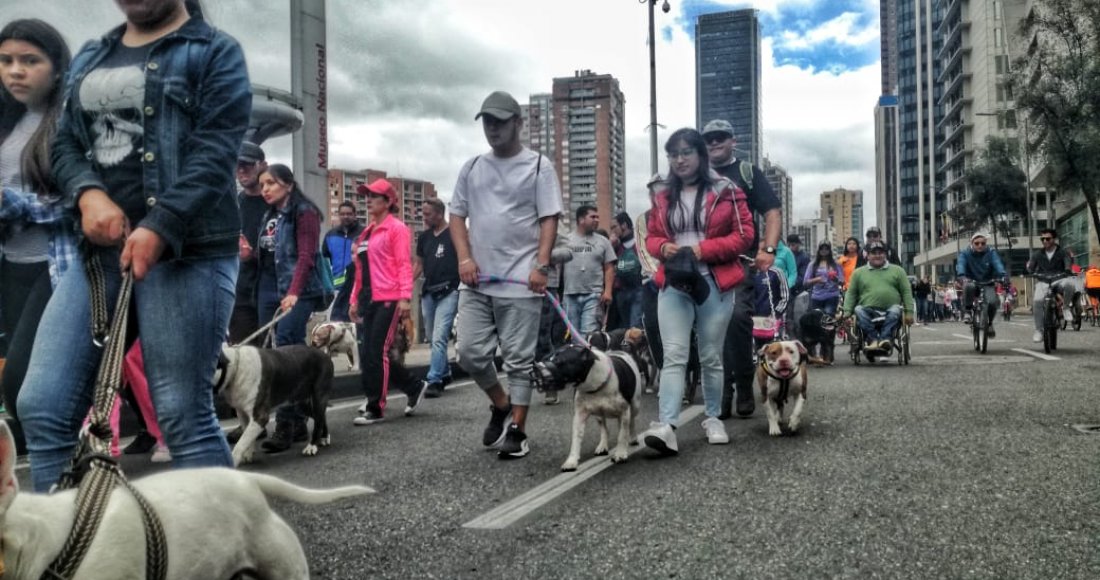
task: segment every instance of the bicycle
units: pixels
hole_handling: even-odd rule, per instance
[[[1015,298],[1010,295],[1006,295],[1005,299],[1003,301],[1002,306],[1003,320],[1007,322],[1010,321],[1014,308]]]
[[[1044,352],[1049,353],[1057,348],[1057,334],[1060,327],[1064,329],[1064,323],[1062,319],[1062,309],[1059,305],[1057,290],[1054,284],[1057,280],[1067,277],[1063,272],[1056,274],[1034,274],[1035,281],[1046,283],[1048,287],[1043,302],[1044,314],[1044,324],[1042,332]]]
[[[991,323],[990,317],[987,307],[987,302],[985,296],[984,287],[994,286],[995,281],[982,282],[974,281],[975,289],[975,296],[972,304],[971,317],[970,323],[974,342],[974,349],[982,354],[986,353],[988,345],[988,329]]]

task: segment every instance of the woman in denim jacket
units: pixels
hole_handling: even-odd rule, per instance
[[[54,176],[66,205],[77,208],[85,253],[78,261],[97,258],[103,267],[108,304],[114,304],[123,270],[131,270],[135,279],[133,304],[153,401],[175,467],[232,466],[232,458],[214,412],[212,385],[215,361],[224,339],[234,299],[240,224],[235,200],[234,163],[251,112],[251,91],[242,49],[233,38],[209,26],[194,5],[184,0],[163,0],[153,3],[120,3],[126,22],[97,41],[89,42],[74,58],[66,83],[66,102],[51,153]],[[27,438],[34,489],[44,491],[54,484],[71,456],[81,422],[91,403],[95,374],[102,352],[92,341],[89,284],[80,266],[62,278],[43,315],[38,335],[51,338],[37,341],[19,402]]]

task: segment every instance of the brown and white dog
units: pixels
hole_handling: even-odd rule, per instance
[[[635,422],[640,409],[641,374],[629,353],[618,351],[606,353],[572,344],[559,347],[547,360],[536,363],[535,368],[543,384],[557,390],[575,386],[572,440],[569,455],[561,467],[561,471],[574,471],[578,468],[581,446],[587,420],[590,416],[596,416],[600,429],[600,440],[595,450],[597,456],[609,454],[607,419],[617,418],[619,428],[616,448],[611,453],[611,461],[616,464],[627,460],[629,444],[636,444]]]
[[[345,354],[348,360],[348,371],[356,368],[356,359],[358,349],[356,325],[350,322],[333,322],[329,321],[318,325],[311,331],[310,344],[314,347],[320,349],[330,356],[338,354]]]
[[[320,504],[375,491],[358,485],[326,490],[306,489],[269,475],[222,468],[172,470],[137,479],[132,483],[155,510],[163,526],[169,556],[166,580],[202,578],[309,578],[307,557],[294,531],[268,504],[272,497],[307,504]],[[3,550],[3,578],[28,579],[42,578],[47,567],[61,551],[76,515],[76,489],[46,495],[20,492],[14,469],[16,461],[15,442],[5,422],[0,421],[0,531]],[[73,578],[88,580],[109,580],[145,577],[145,535],[138,505],[129,491],[120,486],[113,491],[93,541]]]
[[[792,434],[798,430],[806,398],[807,384],[807,351],[800,341],[776,341],[764,345],[758,353],[759,359],[757,378],[768,420],[769,435],[776,436],[783,434],[780,425],[783,408],[790,399],[794,398],[794,406],[787,420],[787,428]]]

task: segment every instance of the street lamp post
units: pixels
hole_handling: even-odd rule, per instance
[[[656,95],[655,29],[654,11],[657,0],[639,0],[640,3],[648,4],[648,35],[650,79],[650,150],[651,174],[658,174],[658,168],[657,122]],[[670,10],[669,0],[665,0],[662,5],[662,11],[667,14]]]

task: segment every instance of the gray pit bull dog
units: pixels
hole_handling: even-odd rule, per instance
[[[162,523],[168,548],[168,580],[205,579],[226,579],[241,576],[268,579],[308,579],[308,564],[301,543],[287,523],[270,509],[268,498],[279,498],[306,504],[322,504],[375,491],[367,486],[350,486],[327,490],[309,490],[268,475],[219,468],[173,470],[142,478],[132,483],[153,507]],[[14,471],[16,456],[14,440],[5,422],[0,421],[0,529],[2,533],[4,579],[37,580],[61,551],[75,519],[76,489],[49,495],[20,493]],[[74,578],[85,580],[107,580],[140,579],[145,577],[145,536],[139,507],[129,491],[120,487],[113,492],[96,535]]]

